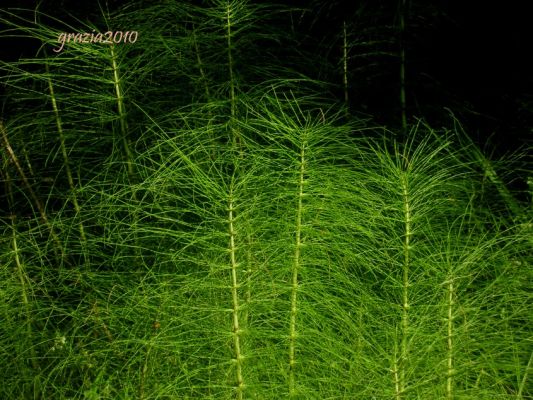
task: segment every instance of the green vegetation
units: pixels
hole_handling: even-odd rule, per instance
[[[132,7],[104,17],[100,26],[67,26],[35,12],[1,12],[2,34],[38,38],[44,45],[34,58],[0,64],[1,81],[7,85],[2,123],[0,281],[0,351],[4,362],[0,370],[1,399],[527,399],[532,395],[531,292],[532,209],[509,189],[497,163],[468,140],[455,118],[449,130],[435,130],[421,122],[407,124],[403,103],[401,132],[385,129],[348,112],[348,68],[346,23],[338,26],[344,48],[341,102],[331,98],[330,85],[304,76],[296,62],[261,50],[268,42],[286,44],[296,38],[272,29],[267,20],[302,12],[279,7],[260,8],[239,0],[216,0],[203,7],[168,1],[137,11]],[[134,29],[140,32],[135,44],[68,43],[61,53],[52,52],[60,33]],[[511,162],[524,166],[525,158],[517,154]]]

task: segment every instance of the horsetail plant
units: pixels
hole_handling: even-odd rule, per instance
[[[135,5],[101,19],[106,29],[138,26],[141,40],[133,46],[70,42],[62,52],[0,65],[6,86],[6,125],[1,124],[3,146],[1,175],[7,195],[0,198],[9,213],[1,215],[0,274],[1,355],[14,361],[0,367],[0,396],[7,399],[287,399],[524,399],[530,396],[531,357],[528,279],[531,268],[528,212],[509,203],[510,190],[492,194],[522,217],[509,219],[486,203],[482,172],[489,169],[472,143],[465,147],[459,127],[440,133],[418,122],[400,136],[353,116],[346,117],[350,57],[357,57],[358,42],[350,40],[348,20],[343,26],[343,105],[326,96],[327,86],[288,69],[275,57],[259,57],[265,42],[283,39],[257,30],[266,25],[263,8],[242,0],[216,0],[197,5],[167,1],[138,10]],[[57,39],[57,30],[10,11],[0,14],[1,22],[49,45]],[[70,263],[48,256],[57,236]],[[78,20],[70,25],[54,20],[64,30],[97,29]],[[488,176],[492,185],[500,184],[495,171]],[[83,260],[73,258],[81,241]],[[52,175],[52,188],[41,182]]]
[[[48,77],[48,87],[51,101],[55,117],[60,143],[61,152],[63,157],[64,166],[67,177],[69,188],[71,192],[71,200],[77,216],[81,216],[81,209],[78,200],[76,189],[67,151],[65,135],[64,134],[62,121],[58,106],[57,100],[54,93],[54,89],[52,81],[50,77]],[[79,226],[80,236],[82,243],[86,243],[85,229],[82,221],[80,221]],[[47,62],[45,62],[46,74],[50,76],[50,70]]]

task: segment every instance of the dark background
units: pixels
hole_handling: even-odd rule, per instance
[[[529,146],[533,137],[533,25],[532,2],[515,0],[496,2],[455,0],[445,1],[409,0],[405,35],[407,72],[407,97],[408,115],[412,118],[423,118],[436,127],[449,125],[449,115],[445,108],[451,109],[464,125],[468,133],[482,146],[490,147],[492,152],[503,154]],[[380,28],[394,27],[398,25],[398,1],[368,0],[362,1],[347,0],[343,1],[289,1],[282,4],[310,8],[300,19],[297,28],[302,31],[302,48],[320,58],[338,59],[340,54],[339,28],[345,20],[352,30],[349,35],[358,40],[366,39],[365,33]],[[393,127],[398,125],[398,62],[391,58],[383,58],[378,67],[367,66],[366,76],[353,75],[352,80],[357,83],[350,86],[351,106],[353,111],[365,111],[379,122]],[[0,0],[2,8],[16,7],[34,9],[39,3],[39,9],[61,20],[68,20],[70,14],[84,20],[96,19],[100,13],[98,2],[83,0],[47,0],[40,2],[28,0]],[[36,43],[3,37],[0,41],[0,57],[4,60],[15,60],[22,56],[30,56],[36,52]],[[109,0],[102,5],[112,10],[127,4],[129,1]],[[358,59],[353,59],[350,66],[357,66]],[[367,72],[376,69],[375,77]],[[143,1],[147,6],[154,1]],[[359,25],[360,31],[353,29]]]

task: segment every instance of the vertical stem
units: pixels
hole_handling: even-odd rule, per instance
[[[194,27],[193,26],[192,35],[193,43],[195,52],[196,54],[197,63],[201,78],[204,85],[204,89],[207,103],[208,102],[210,102],[211,98],[208,83],[207,76],[205,73],[202,60],[200,54],[200,52],[198,44]]]
[[[454,292],[454,283],[451,270],[449,274],[448,287],[448,293],[447,328],[447,371],[446,394],[446,400],[453,400],[453,376],[454,372],[453,367],[454,367],[453,350],[453,322]]]
[[[24,307],[26,319],[25,323],[26,327],[26,333],[27,339],[26,344],[29,348],[31,360],[31,365],[34,371],[32,375],[34,376],[34,393],[36,394],[40,392],[39,374],[37,371],[40,369],[37,360],[37,355],[33,343],[33,335],[31,313],[31,309],[28,296],[28,291],[26,285],[27,277],[24,266],[20,258],[15,223],[15,217],[14,214],[11,218],[12,222],[12,243],[17,273],[19,279],[21,290],[21,296]]]
[[[228,62],[228,68],[230,84],[230,90],[231,112],[231,117],[234,118],[235,116],[235,89],[233,67],[233,57],[231,48],[232,44],[231,37],[232,37],[231,26],[232,21],[231,20],[231,6],[228,1],[226,8],[226,32],[227,40]]]
[[[244,384],[242,369],[243,357],[241,351],[241,337],[242,331],[239,324],[239,303],[238,290],[239,286],[238,275],[238,271],[239,265],[236,258],[236,233],[234,225],[234,206],[232,188],[230,193],[229,200],[228,221],[230,238],[229,247],[231,270],[233,314],[233,335],[236,369],[237,389],[237,399],[243,400]]]
[[[412,213],[410,203],[408,185],[406,174],[404,172],[401,179],[403,198],[404,228],[403,259],[402,284],[402,306],[401,329],[401,337],[400,360],[399,364],[400,370],[400,393],[403,394],[406,388],[406,372],[408,357],[408,338],[409,316],[409,280],[410,256],[412,233]]]
[[[357,336],[357,353],[359,357],[362,357],[363,349],[363,337],[362,333],[364,331],[363,326],[364,322],[363,317],[363,307],[358,307],[356,313],[357,311],[357,315],[358,327],[360,332]]]
[[[524,389],[524,387],[526,387],[528,376],[530,370],[533,362],[533,352],[531,352],[530,357],[520,384],[519,389],[517,393],[517,399],[521,399],[523,398],[522,394]]]
[[[135,179],[135,173],[133,165],[133,154],[130,148],[128,136],[128,129],[126,108],[124,102],[124,98],[122,94],[121,80],[119,72],[119,67],[115,50],[114,44],[110,45],[112,69],[113,71],[113,83],[115,90],[120,126],[120,133],[122,140],[127,167],[128,176],[130,183],[134,183]],[[133,213],[132,229],[134,237],[134,263],[138,268],[142,259],[140,246],[138,241],[137,228],[138,219],[137,208],[135,206]],[[137,197],[136,190],[133,188],[132,197],[137,207]]]
[[[347,110],[346,113],[348,114],[349,101],[348,86],[348,58],[347,35],[346,22],[347,21],[343,20],[343,78],[344,96],[345,106]]]
[[[29,174],[32,178],[35,178],[35,174],[31,165],[28,152],[24,143],[22,146],[22,153],[23,153],[27,168],[28,168]]]
[[[405,71],[406,67],[405,42],[405,28],[406,6],[407,0],[400,0],[399,14],[400,24],[400,91],[401,120],[402,129],[404,133],[407,131],[406,104],[406,86]]]
[[[67,177],[69,188],[72,194],[72,202],[77,216],[81,216],[81,209],[78,202],[76,191],[76,186],[75,186],[69,162],[68,155],[66,148],[65,139],[62,122],[58,108],[58,107],[50,74],[48,63],[45,62],[48,84],[52,106],[54,113],[60,141],[60,145]],[[80,220],[79,228],[82,241],[84,244],[86,241],[85,231],[84,229],[83,222]]]
[[[21,291],[21,296],[24,307],[26,319],[26,330],[27,344],[30,350],[31,364],[34,370],[31,376],[35,376],[34,381],[34,394],[40,393],[39,375],[35,372],[40,369],[37,360],[37,355],[33,343],[33,334],[30,302],[26,282],[30,283],[26,273],[24,265],[20,258],[17,238],[16,221],[16,215],[11,212],[10,216],[12,231],[12,239],[11,239],[15,262],[17,274],[20,283]],[[9,211],[13,210],[14,200],[10,177],[7,168],[5,169],[6,175],[4,180]]]
[[[12,243],[17,273],[21,288],[21,295],[23,304],[25,309],[26,319],[26,333],[28,342],[30,347],[31,361],[33,368],[37,370],[39,367],[37,363],[37,359],[34,347],[31,343],[33,334],[32,333],[32,329],[31,312],[27,290],[26,285],[27,278],[24,266],[20,260],[15,223],[15,218],[14,214],[11,218],[12,222]]]
[[[531,175],[527,177],[527,185],[529,189],[529,198],[531,203],[529,206],[533,208],[533,175]]]
[[[204,65],[202,61],[199,48],[195,30],[194,25],[193,27],[192,34],[193,44],[196,56],[199,73],[204,86],[205,96],[205,100],[207,103],[211,103],[211,96],[208,83],[208,79],[204,69]],[[208,138],[211,143],[215,144],[215,138],[211,130],[208,130]],[[214,146],[210,154],[213,160],[216,158],[216,146]],[[212,116],[211,108],[209,107],[207,111],[207,115],[209,120],[211,120]]]
[[[39,213],[42,221],[48,228],[54,244],[54,249],[57,257],[57,252],[58,250],[62,257],[64,256],[64,251],[58,236],[56,234],[52,224],[50,223],[43,204],[37,195],[33,190],[28,180],[14,151],[9,142],[6,130],[1,120],[0,123],[0,129],[6,150],[7,150],[8,154],[16,168]]]
[[[115,90],[120,126],[120,131],[125,155],[128,173],[130,179],[134,176],[133,161],[133,156],[129,145],[127,119],[123,96],[122,95],[121,82],[119,74],[119,68],[117,60],[116,54],[113,43],[110,47],[112,68],[113,72],[113,83]]]
[[[151,360],[151,356],[150,354],[154,346],[154,342],[156,339],[155,335],[149,338],[149,342],[146,346],[146,351],[143,362],[140,372],[139,395],[139,400],[145,400],[145,392],[146,382],[149,370],[149,363]]]
[[[300,156],[300,165],[298,191],[298,206],[296,220],[296,241],[293,266],[292,271],[291,294],[290,330],[289,333],[289,386],[290,396],[295,396],[295,378],[296,356],[296,345],[297,331],[296,327],[297,313],[297,296],[299,280],[298,275],[301,261],[302,233],[302,221],[305,174],[305,152],[307,143],[305,140],[301,147]]]
[[[246,258],[247,260],[247,264],[245,272],[246,290],[245,299],[245,303],[246,307],[243,314],[243,320],[247,327],[248,324],[249,312],[248,312],[251,299],[251,293],[252,289],[251,285],[252,281],[252,266],[253,262],[252,247],[252,238],[248,227],[246,236],[247,244],[247,254]]]
[[[232,51],[232,11],[230,2],[228,0],[226,7],[226,31],[227,41],[228,63],[228,67],[230,90],[231,119],[231,124],[232,140],[234,149],[240,148],[240,137],[238,132],[234,126],[234,120],[236,116],[236,108],[235,81],[233,67],[234,69],[234,63]]]
[[[401,386],[399,373],[400,367],[398,361],[399,359],[398,354],[397,341],[397,337],[395,337],[394,340],[394,346],[393,363],[393,367],[392,371],[393,375],[395,391],[395,399],[397,400],[401,400],[402,396]]]

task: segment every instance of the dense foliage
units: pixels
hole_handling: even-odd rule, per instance
[[[134,6],[103,16],[98,25],[69,25],[38,13],[17,10],[0,13],[4,34],[37,38],[43,45],[35,57],[0,64],[6,91],[0,131],[2,146],[0,333],[0,397],[4,399],[518,399],[531,397],[531,255],[532,233],[531,206],[510,190],[504,170],[471,142],[452,115],[448,129],[435,130],[418,120],[397,131],[381,127],[334,97],[344,87],[309,77],[313,56],[298,46],[297,20],[304,10],[219,0],[200,6],[170,0],[138,9]],[[61,32],[132,31],[140,32],[136,43],[67,43],[61,52],[55,52]],[[315,76],[336,77],[345,86],[359,75],[323,62]],[[518,154],[504,162],[524,172],[525,159]],[[361,46],[344,33],[344,46],[354,52]]]

